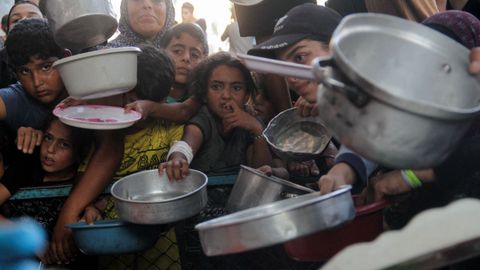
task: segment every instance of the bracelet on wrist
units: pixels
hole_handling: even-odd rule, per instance
[[[412,170],[408,169],[408,170],[400,170],[402,178],[408,186],[409,186],[413,189],[421,187],[423,185],[422,181],[418,178]]]

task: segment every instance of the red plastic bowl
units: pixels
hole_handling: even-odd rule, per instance
[[[284,248],[288,255],[292,258],[299,261],[322,261],[327,260],[345,247],[354,243],[370,241],[376,238],[379,234],[383,232],[383,209],[388,205],[387,201],[383,200],[368,205],[356,207],[356,217],[352,222],[338,228],[326,231],[322,231],[314,234],[293,240],[284,243]],[[354,196],[354,202],[356,202],[356,196]]]

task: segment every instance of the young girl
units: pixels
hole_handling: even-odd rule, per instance
[[[77,167],[87,151],[89,139],[84,130],[77,129],[64,124],[52,116],[44,132],[43,139],[39,148],[32,154],[26,154],[17,150],[10,166],[5,172],[4,176],[0,180],[0,205],[4,204],[19,188],[35,186],[50,185],[68,184],[72,183],[76,175]],[[10,215],[28,215],[36,218],[39,222],[43,224],[47,230],[51,231],[56,215],[64,201],[58,199],[36,201],[26,200],[11,202],[4,210],[9,213],[14,208],[16,213],[10,213]]]
[[[159,168],[161,174],[165,169],[170,179],[182,179],[188,172],[189,164],[191,160],[191,168],[199,170],[211,175],[233,174],[238,172],[240,164],[246,164],[253,167],[259,167],[271,163],[271,155],[267,144],[261,135],[263,131],[263,125],[254,117],[244,110],[244,105],[248,100],[250,96],[255,94],[255,85],[248,69],[239,61],[227,53],[218,53],[211,56],[198,65],[192,75],[192,89],[196,97],[204,104],[197,115],[187,122],[182,140],[174,145],[170,150],[167,162],[160,164]]]

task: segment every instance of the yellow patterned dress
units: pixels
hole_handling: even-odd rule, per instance
[[[159,163],[165,161],[170,147],[172,146],[174,142],[181,139],[183,134],[183,125],[174,124],[162,122],[155,122],[147,127],[132,134],[126,136],[124,143],[124,153],[120,168],[116,173],[114,179],[117,180],[120,178],[139,171],[158,168]],[[179,251],[174,228],[170,226],[170,229],[161,233],[157,242],[152,248],[141,253],[133,254],[126,254],[111,256],[101,256],[99,262],[99,269],[181,269]],[[118,218],[111,196],[108,200],[105,216],[108,220]],[[86,166],[84,164],[80,170],[84,170]]]

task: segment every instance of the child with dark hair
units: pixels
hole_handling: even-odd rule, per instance
[[[56,44],[46,21],[42,19],[26,19],[18,22],[10,32],[6,44],[6,50],[12,66],[16,73],[19,82],[0,90],[0,120],[3,120],[11,131],[16,132],[21,127],[31,127],[39,130],[44,124],[54,106],[67,95],[63,83],[57,70],[52,67],[53,62],[65,56],[68,52]],[[32,133],[22,137],[24,141],[17,142],[18,148],[31,153],[35,145],[39,145],[41,140]]]
[[[123,141],[123,155],[118,169],[112,172],[112,178],[115,180],[140,171],[157,168],[160,162],[165,161],[168,151],[175,141],[180,140],[183,133],[183,126],[150,119],[146,119],[129,128],[122,131]],[[137,68],[137,84],[133,90],[122,95],[122,102],[131,102],[140,98],[149,101],[162,103],[168,95],[174,81],[175,73],[175,67],[167,52],[149,45],[139,46],[142,52],[138,55]],[[153,258],[150,262],[154,266],[169,265],[173,268],[179,266],[179,254],[174,229],[170,226],[165,226],[166,230],[159,235],[159,239],[155,247],[142,253],[144,257]],[[112,256],[100,258],[100,269],[144,269],[142,260],[138,260],[138,254],[122,254],[120,260]],[[110,198],[102,198],[95,205],[105,205],[104,214],[108,219],[119,218],[114,208],[114,201]],[[85,216],[86,222],[91,222],[101,217],[96,207],[87,207]],[[82,164],[80,171],[82,171],[90,166],[90,160],[86,164]],[[158,251],[168,249],[168,253],[161,255]],[[113,101],[119,100],[113,97]],[[122,106],[123,104],[113,104]]]
[[[199,113],[186,124],[182,141],[178,143],[170,150],[169,161],[160,165],[160,173],[165,169],[170,179],[182,179],[188,172],[189,165],[191,161],[191,168],[199,170],[211,175],[224,175],[238,172],[240,164],[246,164],[253,167],[258,167],[271,163],[271,155],[267,144],[261,135],[263,130],[263,125],[254,117],[245,111],[244,106],[250,97],[255,94],[255,85],[249,70],[237,59],[226,53],[218,53],[211,56],[199,64],[192,75],[192,87],[195,97],[204,104]]]
[[[39,8],[36,4],[29,1],[22,0],[16,2],[10,9],[9,13],[2,17],[2,29],[5,33],[4,41],[8,35],[9,30],[13,28],[16,23],[26,18],[42,18],[43,15]],[[8,87],[8,85],[16,83],[17,81],[15,73],[10,66],[8,60],[7,52],[4,47],[0,52],[0,88]]]
[[[166,99],[167,103],[154,102],[147,100],[140,100],[126,105],[127,109],[133,109],[141,113],[144,119],[151,118],[183,123],[187,121],[197,113],[201,106],[201,102],[192,97],[189,97],[188,85],[188,78],[191,70],[203,60],[208,54],[208,46],[206,38],[203,31],[197,25],[189,23],[182,23],[173,27],[166,32],[164,37],[161,41],[161,45],[170,55],[175,64],[175,80],[169,95]]]
[[[167,53],[152,46],[139,46],[142,51],[138,56],[137,73],[137,84],[133,91],[139,99],[149,100],[157,102],[163,102],[168,95],[171,87],[174,83],[175,73],[175,68]]]
[[[0,180],[0,205],[6,202],[10,196],[14,195],[19,188],[49,185],[72,184],[77,172],[77,167],[86,155],[90,144],[89,135],[88,131],[71,127],[64,124],[51,115],[45,128],[40,147],[32,154],[26,154],[16,150],[12,163],[6,171],[4,175]],[[56,218],[64,199],[48,199],[38,200],[34,199],[11,202],[7,205],[7,210],[11,210],[15,209],[15,213],[9,213],[14,216],[21,215],[28,215],[36,218],[39,222],[43,224],[47,230],[51,232]]]

